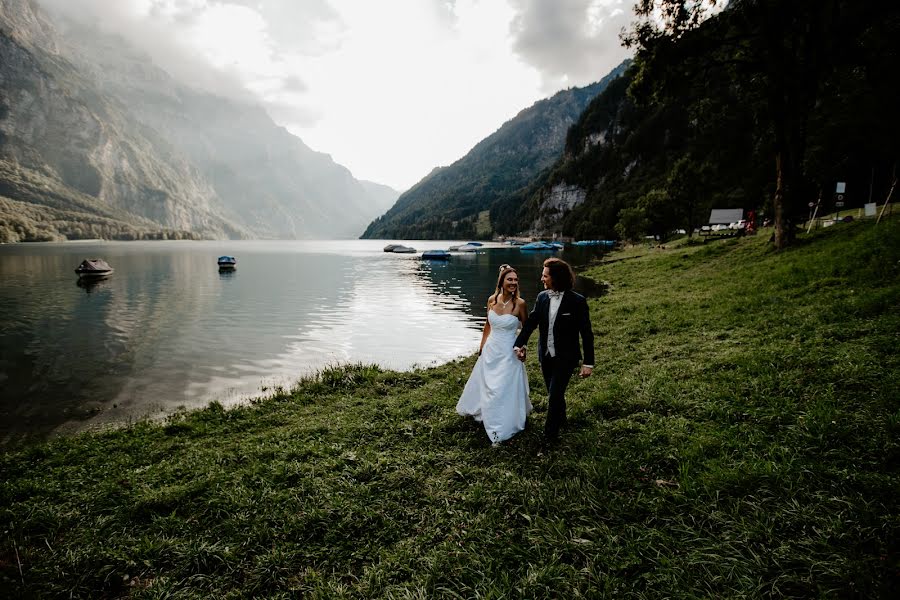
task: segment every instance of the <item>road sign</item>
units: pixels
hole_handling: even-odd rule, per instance
[[[846,182],[837,182],[835,191],[837,194],[841,194],[845,193]]]
[[[837,201],[835,204],[835,205],[837,208],[841,208],[844,206],[844,202],[840,201]]]

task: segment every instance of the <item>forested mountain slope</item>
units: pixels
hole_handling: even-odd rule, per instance
[[[483,218],[479,229],[479,214],[485,215],[498,202],[515,195],[530,183],[537,174],[552,165],[562,151],[569,126],[576,120],[589,102],[623,72],[628,63],[623,63],[599,82],[583,88],[570,88],[538,102],[524,110],[474,147],[470,152],[450,166],[437,168],[400,197],[395,205],[387,213],[370,224],[362,237],[371,238],[418,239],[491,237],[496,229]]]

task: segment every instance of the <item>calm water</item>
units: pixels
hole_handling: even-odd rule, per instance
[[[523,296],[530,305],[539,289],[540,262],[549,255],[489,244],[476,255],[454,255],[449,263],[422,261],[419,256],[383,253],[385,241],[355,240],[348,241],[232,242],[117,242],[0,245],[0,415],[0,442],[9,443],[25,436],[74,431],[107,423],[120,423],[219,401],[228,405],[277,385],[289,386],[294,380],[324,366],[349,362],[375,363],[395,370],[440,363],[477,351],[485,313],[484,304],[495,283],[499,265],[507,261],[519,269]],[[113,277],[85,287],[72,272],[81,259],[102,256],[116,269]],[[575,247],[560,254],[575,265],[587,263],[597,251]],[[237,271],[220,274],[214,259],[223,253],[238,257]],[[443,248],[458,242],[415,242],[406,242],[420,250]]]

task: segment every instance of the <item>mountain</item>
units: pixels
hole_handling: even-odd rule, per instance
[[[664,239],[678,229],[692,230],[706,223],[711,208],[740,208],[777,222],[776,191],[784,182],[784,135],[789,137],[794,169],[780,210],[787,230],[809,218],[810,208],[818,202],[823,213],[835,210],[836,182],[847,184],[843,208],[859,210],[865,202],[884,202],[895,188],[900,147],[900,120],[894,106],[900,87],[892,73],[900,52],[900,9],[892,5],[845,2],[829,5],[799,3],[774,14],[778,21],[763,19],[757,11],[769,5],[756,2],[735,2],[695,28],[671,39],[650,37],[625,74],[596,96],[569,130],[564,150],[552,167],[540,173],[515,200],[497,203],[491,213],[508,217],[497,229],[502,233],[560,234],[582,239],[611,238],[642,239],[647,233]],[[799,57],[791,51],[772,61],[772,53],[782,52],[781,40],[803,37],[810,43]],[[814,26],[833,26],[840,35],[823,37]],[[793,33],[771,37],[767,28],[780,26]],[[791,97],[771,92],[779,85],[787,85]],[[825,44],[829,52],[819,52],[817,44]]]
[[[449,166],[435,169],[399,198],[389,211],[371,223],[363,234],[362,238],[405,239],[441,239],[490,238],[497,230],[497,217],[491,207],[511,197],[516,197],[543,170],[553,165],[563,149],[567,131],[591,100],[625,71],[627,60],[596,84],[581,88],[570,88],[532,105],[504,124],[494,133],[480,142],[465,156]]]
[[[354,237],[399,194],[387,187],[356,180],[348,170],[275,124],[262,108],[246,100],[234,100],[197,90],[175,80],[125,40],[85,25],[46,16],[32,0],[3,0],[0,11],[0,191],[10,207],[27,203],[32,220],[24,225],[14,213],[2,212],[7,231],[35,226],[47,231],[49,236],[148,237],[155,228],[180,236],[265,238]],[[35,190],[43,186],[55,190],[53,204]],[[107,229],[84,225],[99,217],[106,219]]]

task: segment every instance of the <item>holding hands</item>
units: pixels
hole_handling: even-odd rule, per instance
[[[522,363],[526,360],[526,348],[524,347],[518,348],[520,347],[514,347],[513,349],[516,356]]]

